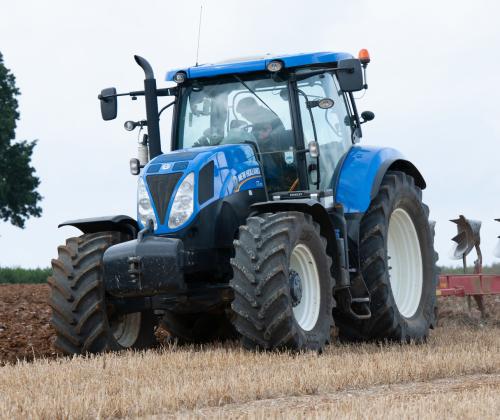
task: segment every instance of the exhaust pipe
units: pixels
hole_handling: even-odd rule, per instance
[[[134,58],[137,63],[143,70],[145,74],[144,86],[146,107],[146,114],[148,131],[149,151],[151,159],[162,154],[159,124],[157,93],[156,82],[152,68],[147,60],[135,54]]]

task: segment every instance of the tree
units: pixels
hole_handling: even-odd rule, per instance
[[[17,95],[21,94],[15,84],[15,76],[3,65],[3,57],[0,52],[0,220],[9,221],[14,225],[24,229],[25,220],[31,217],[41,217],[42,208],[37,205],[42,198],[36,190],[40,183],[39,178],[35,176],[35,170],[30,164],[33,151],[37,141],[14,141],[15,137],[16,122],[19,118]]]

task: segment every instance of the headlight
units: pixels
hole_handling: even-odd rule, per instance
[[[185,178],[180,185],[176,193],[170,212],[168,224],[168,227],[172,229],[179,227],[189,219],[193,212],[194,204],[194,173],[189,173]]]
[[[154,228],[157,229],[157,223],[153,208],[145,185],[142,176],[138,181],[137,204],[138,218],[140,222],[143,226],[146,226],[149,219],[153,220]]]

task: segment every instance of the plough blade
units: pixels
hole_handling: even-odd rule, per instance
[[[496,258],[500,258],[500,240],[499,240],[494,250],[494,253],[493,253]],[[493,219],[496,221],[500,222],[500,219]],[[500,239],[500,236],[497,237]]]
[[[451,239],[456,243],[452,249],[451,258],[459,260],[467,256],[473,248],[479,246],[480,242],[480,235],[481,221],[473,220],[465,218],[462,214],[458,219],[449,220],[457,225],[457,235]]]

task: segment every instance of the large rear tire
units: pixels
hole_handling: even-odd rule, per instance
[[[66,244],[58,248],[58,259],[52,260],[53,275],[47,279],[51,289],[50,304],[52,311],[51,323],[56,333],[55,348],[65,354],[75,354],[96,353],[113,350],[134,349],[144,349],[152,346],[157,342],[154,335],[155,317],[151,311],[121,315],[111,313],[106,303],[104,286],[102,278],[102,258],[106,248],[129,239],[119,232],[100,232],[67,239]]]
[[[331,259],[326,252],[326,239],[321,236],[319,225],[313,221],[312,216],[297,212],[283,212],[274,214],[270,213],[248,218],[246,225],[240,226],[239,239],[234,242],[235,256],[231,261],[234,273],[230,283],[235,293],[232,308],[235,314],[234,325],[242,337],[242,344],[248,349],[265,349],[288,348],[295,350],[308,350],[321,351],[330,340],[333,323],[332,311],[333,303],[333,281],[330,270],[331,266]]]
[[[353,320],[341,314],[336,314],[335,318],[340,337],[351,340],[360,340],[383,339],[404,342],[414,341],[421,342],[427,338],[430,328],[435,326],[437,273],[436,266],[437,255],[434,251],[433,243],[434,239],[428,219],[429,211],[427,206],[422,203],[422,191],[415,186],[413,177],[401,172],[391,171],[384,176],[379,192],[362,219],[360,229],[360,257],[362,273],[371,296],[370,308],[372,315],[370,319],[362,321]]]

